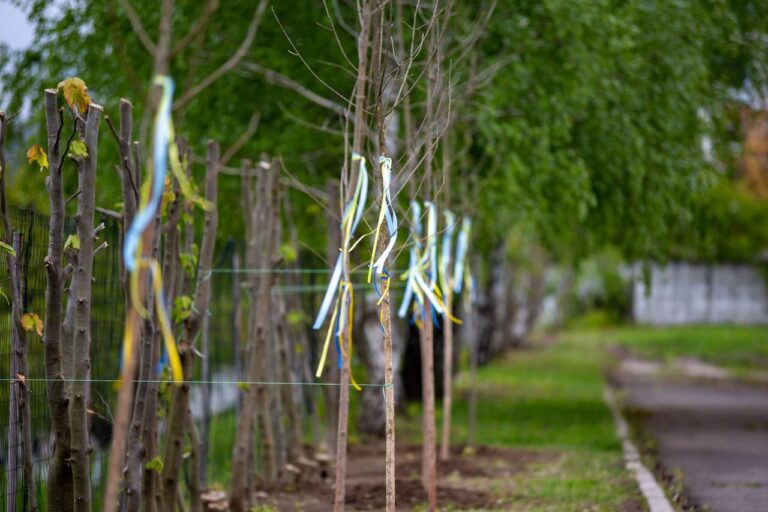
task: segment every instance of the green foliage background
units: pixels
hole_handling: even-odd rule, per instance
[[[468,150],[459,161],[460,173],[468,173],[479,185],[479,195],[463,207],[476,216],[475,246],[485,250],[513,233],[525,233],[527,241],[544,246],[559,261],[574,261],[608,244],[628,258],[754,259],[767,242],[759,227],[766,219],[766,208],[732,184],[741,135],[727,112],[749,92],[759,97],[765,85],[766,41],[762,20],[768,19],[768,3],[751,0],[510,0],[499,1],[484,34],[473,47],[463,48],[460,38],[475,27],[492,2],[455,2],[446,62],[454,77],[466,77],[498,65],[500,71],[473,96],[456,101],[451,141],[466,141]],[[51,7],[43,0],[16,3],[24,8],[36,25],[35,43],[26,51],[9,55],[0,104],[8,112],[29,104],[30,117],[11,142],[15,154],[44,139],[42,91],[67,76],[80,76],[88,83],[91,95],[116,120],[119,97],[130,97],[135,107],[136,130],[140,131],[152,64],[116,0],[76,0]],[[262,113],[258,132],[237,156],[255,159],[262,153],[282,156],[286,168],[300,180],[318,188],[338,175],[343,153],[342,120],[288,90],[268,84],[241,66],[215,83],[176,116],[177,129],[202,153],[206,139],[213,138],[226,147],[243,131],[254,111]],[[336,22],[333,4],[313,1],[275,2],[268,9],[247,59],[280,72],[310,89],[343,105],[353,86],[353,71],[342,56],[342,50],[354,58],[355,39]],[[241,42],[255,6],[250,2],[225,2],[220,6],[205,37],[178,55],[171,70],[180,94],[225,60]],[[291,213],[305,247],[324,247],[324,209],[302,194],[291,192]],[[11,201],[46,210],[43,180],[21,157],[12,161]],[[116,144],[103,129],[98,204],[110,208],[118,207],[119,189],[112,162],[116,162]],[[221,236],[242,236],[238,178],[222,176],[220,190],[222,209]],[[199,16],[206,2],[178,1],[174,13],[174,34],[184,34]],[[160,14],[155,0],[131,0],[153,39]],[[355,13],[342,1],[338,13],[347,24],[355,26]],[[414,90],[415,114],[420,116],[422,84]],[[281,23],[312,72],[292,52]],[[329,27],[332,20],[339,28],[339,45]],[[466,191],[458,184],[451,193],[458,198]],[[702,150],[702,140],[710,141],[711,151]]]

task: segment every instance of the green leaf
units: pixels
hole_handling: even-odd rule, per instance
[[[16,255],[16,251],[13,248],[13,247],[8,244],[1,241],[0,242],[0,250],[14,256]]]
[[[198,258],[198,248],[196,244],[193,244],[191,248],[193,252],[187,253],[181,253],[179,257],[181,265],[188,277],[193,277],[197,266]]]
[[[36,331],[39,337],[43,335],[43,329],[44,325],[43,322],[37,314],[33,313],[27,313],[21,316],[21,320],[22,326],[25,331],[29,332]]]
[[[80,139],[74,139],[70,145],[70,149],[68,155],[71,158],[76,158],[78,157],[87,158],[88,156],[87,148],[84,142]]]
[[[286,313],[286,320],[289,325],[293,327],[297,327],[302,325],[306,320],[306,315],[301,311],[294,309]]]
[[[154,471],[158,473],[162,473],[164,466],[161,456],[155,456],[149,461],[145,465],[146,469]]]
[[[77,109],[80,113],[84,113],[87,109],[91,101],[86,83],[81,79],[77,77],[70,77],[58,83],[57,88],[63,91],[64,98],[70,108]]]
[[[288,244],[284,244],[279,247],[279,252],[284,261],[288,263],[294,262],[297,258],[297,251],[292,245]]]
[[[43,149],[39,144],[35,144],[30,148],[29,148],[26,155],[29,163],[37,163],[40,167],[40,172],[44,169],[49,167],[49,163],[47,155]]]
[[[190,315],[192,307],[192,299],[187,295],[183,295],[178,297],[174,300],[174,306],[172,310],[172,319],[174,323],[179,323],[187,319]]]
[[[71,249],[77,252],[80,248],[80,240],[78,234],[72,234],[67,237],[64,246],[64,250]]]

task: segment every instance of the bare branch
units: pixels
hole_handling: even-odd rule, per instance
[[[261,116],[260,112],[254,112],[245,131],[240,136],[224,153],[219,162],[221,166],[226,165],[251,138],[255,133],[257,131]]]
[[[184,107],[196,96],[225,74],[235,68],[246,55],[252,44],[267,5],[267,0],[261,0],[255,11],[245,37],[240,46],[227,61],[206,77],[198,84],[187,91],[174,103],[173,110],[176,111]]]
[[[342,105],[332,100],[319,95],[302,85],[288,77],[276,71],[264,67],[254,62],[245,62],[240,66],[244,69],[260,74],[267,83],[281,86],[296,92],[306,99],[316,104],[332,111],[346,118],[349,116],[349,111]]]
[[[121,7],[124,9],[134,31],[142,44],[149,53],[153,55],[156,50],[156,46],[149,36],[140,19],[129,0],[119,0]]]
[[[121,213],[113,210],[101,207],[96,206],[95,211],[99,213],[117,221],[118,222],[122,222],[123,218]]]
[[[189,31],[178,43],[171,53],[171,58],[182,51],[194,41],[197,36],[205,29],[219,6],[219,0],[209,0],[203,12],[194,25]]]

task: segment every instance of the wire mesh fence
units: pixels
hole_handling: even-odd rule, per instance
[[[98,236],[109,244],[107,248],[98,252],[95,257],[92,308],[92,377],[91,394],[89,398],[91,442],[93,446],[92,465],[93,485],[98,488],[104,483],[107,450],[111,437],[111,384],[103,380],[114,378],[118,371],[122,329],[123,303],[118,271],[118,225],[107,217],[96,220],[105,224],[105,228]],[[27,488],[29,484],[23,477],[21,424],[18,417],[14,389],[18,384],[13,381],[16,374],[13,357],[9,298],[0,297],[0,375],[5,377],[0,386],[0,410],[7,411],[7,415],[0,413],[0,501],[6,510],[26,511],[29,507]],[[45,312],[46,272],[44,262],[48,246],[48,217],[29,210],[10,209],[9,218],[13,231],[21,233],[22,251],[18,255],[21,268],[21,301],[22,313],[33,313],[44,319]],[[39,510],[46,510],[45,495],[45,483],[51,448],[50,418],[46,394],[43,346],[42,339],[33,331],[28,336],[29,373],[27,383],[31,393],[30,400],[32,443],[32,464]],[[6,258],[0,260],[0,287],[7,296],[11,293]],[[74,219],[68,218],[65,224],[65,234],[75,233]]]
[[[238,255],[243,248],[233,241],[220,245],[213,264],[211,301],[206,318],[210,340],[198,339],[195,346],[205,355],[195,364],[189,409],[200,424],[203,438],[215,440],[215,428],[211,428],[210,420],[218,416],[229,422],[227,413],[236,407],[239,390],[232,383],[241,378],[246,316],[253,300],[237,267]],[[100,509],[106,478],[109,448],[112,438],[113,415],[117,394],[116,380],[120,374],[123,330],[125,315],[123,286],[120,279],[120,226],[113,218],[97,214],[96,223],[104,222],[105,228],[98,236],[109,244],[95,255],[92,306],[91,384],[88,402],[90,430],[93,509]],[[27,491],[29,483],[24,479],[22,432],[14,390],[16,374],[12,346],[10,283],[6,257],[0,259],[0,289],[7,297],[0,295],[0,439],[0,510],[23,512],[30,510]],[[47,278],[44,263],[48,248],[49,217],[30,210],[10,208],[9,219],[13,230],[21,234],[23,245],[20,255],[22,302],[22,314],[33,313],[45,319],[45,294]],[[32,462],[38,510],[46,511],[46,477],[52,453],[51,422],[46,393],[43,341],[37,334],[31,331],[28,335],[29,372],[26,379],[31,392],[30,400],[32,443]],[[320,285],[326,276],[289,276],[278,278],[280,286],[310,289]],[[65,237],[76,232],[74,218],[66,218]],[[313,291],[297,300],[312,301],[316,299],[317,292]],[[219,446],[215,441],[213,448],[230,454],[231,446]],[[208,472],[216,472],[221,464],[214,464]]]
[[[248,313],[254,306],[253,285],[247,277],[257,273],[260,278],[277,271],[273,294],[283,294],[286,302],[286,318],[294,335],[309,328],[308,311],[315,311],[327,284],[328,270],[286,266],[279,270],[241,268],[240,257],[244,248],[237,241],[218,244],[213,264],[211,298],[202,335],[194,343],[202,357],[196,359],[190,395],[190,410],[199,425],[205,452],[211,454],[203,471],[215,482],[228,469],[232,435],[221,435],[222,429],[231,432],[240,391],[236,383],[244,378]],[[101,509],[117,393],[116,380],[120,375],[123,330],[125,316],[124,289],[120,279],[120,225],[113,218],[97,214],[96,223],[104,222],[105,228],[98,237],[109,245],[95,255],[92,307],[91,383],[88,397],[93,507]],[[8,296],[7,300],[0,295],[0,424],[0,510],[26,512],[30,507],[23,469],[21,425],[14,396],[15,376],[11,326],[10,285],[6,257],[0,259],[0,290]],[[23,247],[19,256],[21,264],[22,313],[33,313],[45,319],[45,294],[47,278],[44,261],[48,249],[49,217],[30,210],[11,209],[9,217],[13,230],[22,234]],[[32,461],[38,510],[46,510],[46,477],[52,453],[52,434],[46,391],[43,342],[41,336],[28,332],[30,401],[32,441]],[[294,377],[300,381],[313,380],[309,369],[317,364],[319,346],[311,335],[303,346],[294,340]],[[318,390],[296,389],[297,397],[305,395],[303,408],[311,407],[310,394]],[[74,218],[66,218],[65,237],[76,232]]]

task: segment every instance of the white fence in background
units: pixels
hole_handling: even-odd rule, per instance
[[[766,274],[759,267],[745,264],[712,264],[671,263],[665,266],[652,265],[650,290],[644,285],[641,267],[636,267],[633,289],[633,317],[636,322],[653,325],[716,324],[768,324],[768,292],[766,288]]]

